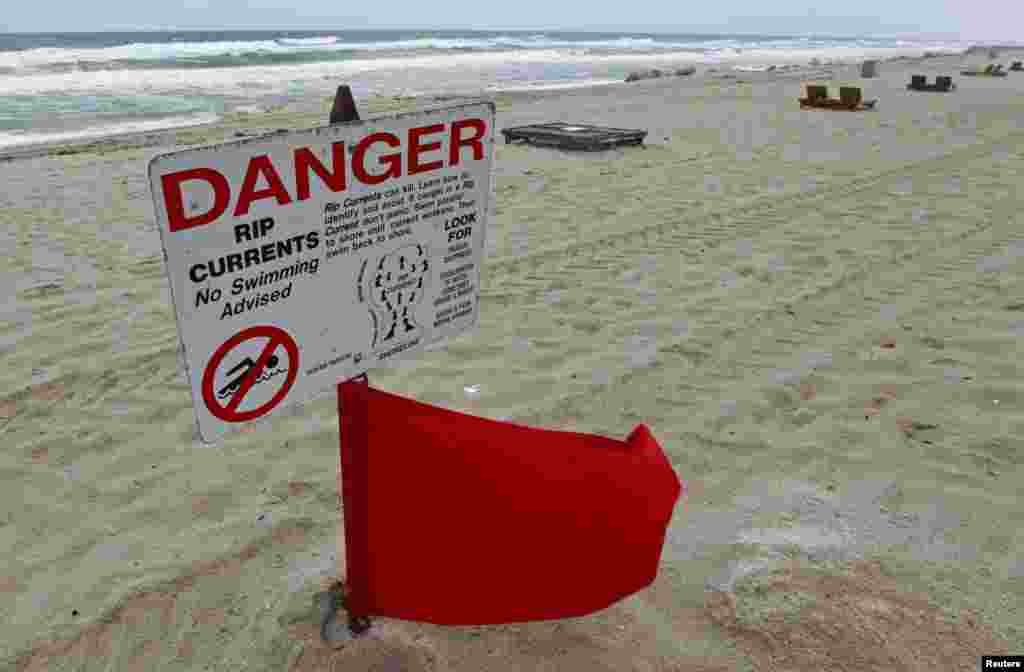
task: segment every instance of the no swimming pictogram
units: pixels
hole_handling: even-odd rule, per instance
[[[209,411],[216,417],[226,422],[243,422],[266,415],[283,400],[295,382],[299,366],[297,344],[288,333],[277,327],[265,325],[245,329],[229,339],[216,349],[205,368],[202,383],[202,395]],[[240,407],[247,398],[264,398],[254,407],[240,412]],[[273,383],[259,393],[252,393],[254,386],[269,383],[276,378]],[[261,350],[255,351],[250,341],[265,340]],[[287,367],[280,367],[283,358],[287,358]]]

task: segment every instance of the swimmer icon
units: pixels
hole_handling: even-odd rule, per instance
[[[239,375],[218,391],[218,397],[223,398],[228,396],[238,389],[246,375],[255,364],[251,357],[246,357],[244,360],[227,372],[228,377],[243,368],[244,368]],[[268,358],[266,369],[273,370],[279,362],[277,355],[272,355]],[[277,373],[277,371],[258,378],[256,382],[263,382]]]

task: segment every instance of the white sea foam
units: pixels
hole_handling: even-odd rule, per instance
[[[840,48],[796,50],[771,50],[751,49],[736,53],[725,51],[700,54],[688,51],[670,51],[653,54],[592,54],[583,49],[548,49],[469,53],[392,56],[381,58],[262,66],[205,68],[201,69],[127,69],[0,75],[0,95],[32,95],[61,92],[127,93],[181,91],[219,95],[249,95],[255,90],[263,92],[281,92],[294,82],[336,81],[364,74],[434,70],[438,72],[457,69],[464,73],[477,69],[517,64],[600,65],[668,65],[688,63],[807,63],[814,58],[850,63],[865,58],[884,58],[921,52],[925,49],[844,47]]]
[[[549,82],[535,82],[524,84],[490,84],[484,90],[494,92],[531,91],[570,89],[623,84],[623,80],[615,79],[606,79],[597,78],[591,79]]]
[[[215,122],[219,117],[213,114],[200,114],[188,116],[121,122],[90,127],[74,131],[40,132],[0,132],[0,150],[42,144],[95,138],[123,134],[151,132],[166,129],[192,126]]]
[[[327,36],[323,37],[299,38],[280,38],[275,41],[285,46],[304,47],[314,47],[332,45],[338,42],[337,36]]]
[[[588,40],[566,40],[540,35],[517,36],[446,38],[434,37],[368,42],[340,41],[335,35],[312,38],[281,38],[273,40],[148,43],[135,43],[103,48],[38,48],[0,53],[0,69],[20,71],[59,65],[116,63],[129,64],[133,61],[184,61],[228,55],[263,54],[284,54],[317,51],[350,51],[361,52],[447,50],[557,50],[679,51],[719,53],[726,56],[739,55],[754,50],[766,50],[773,53],[811,49],[820,52],[847,49],[885,49],[901,51],[924,51],[962,50],[965,46],[948,42],[922,43],[887,41],[888,46],[880,48],[878,40],[856,40],[839,43],[830,40],[805,38],[762,40],[720,39],[662,40],[646,37],[628,37]]]
[[[104,48],[40,48],[0,53],[0,67],[17,70],[64,64],[145,61],[207,58],[222,55],[260,53],[283,54],[307,51],[312,48],[324,51],[365,51],[370,52],[393,51],[545,49],[671,49],[700,48],[704,42],[678,43],[657,42],[651,39],[624,38],[609,40],[577,41],[554,40],[543,38],[498,37],[494,38],[425,38],[371,42],[341,42],[334,38],[329,42],[316,42],[309,39],[250,41],[151,43],[136,43]],[[707,47],[715,48],[717,43],[709,42]]]

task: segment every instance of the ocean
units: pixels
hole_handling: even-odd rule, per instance
[[[815,58],[825,62],[853,62],[863,58],[964,51],[968,45],[960,43],[872,37],[795,37],[789,36],[483,31],[220,31],[36,34],[0,33],[0,149],[43,143],[208,123],[227,113],[319,104],[342,83],[348,83],[357,97],[370,95],[409,96],[427,94],[470,95],[503,90],[568,87],[621,82],[629,70],[660,65],[804,64]]]

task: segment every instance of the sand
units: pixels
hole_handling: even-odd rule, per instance
[[[239,132],[314,125],[326,118],[329,101],[312,101],[309,111],[239,115],[217,125],[20,152],[0,164],[4,314],[0,329],[0,468],[5,486],[0,514],[0,670],[598,670],[975,670],[978,655],[1024,652],[1024,505],[1024,380],[1016,356],[1024,330],[1024,237],[1017,189],[1024,174],[1024,73],[1000,79],[959,77],[961,68],[989,61],[977,54],[882,63],[877,79],[859,80],[857,66],[824,68],[823,84],[859,83],[879,104],[875,112],[802,111],[796,106],[808,73],[712,73],[588,89],[497,96],[500,126],[555,120],[647,128],[648,144],[593,156],[500,144],[479,329],[439,348],[369,374],[372,385],[478,415],[624,437],[640,420],[649,424],[691,492],[676,512],[654,586],[590,618],[500,627],[448,628],[381,619],[362,639],[319,642],[316,595],[345,569],[338,553],[337,425],[332,395],[210,447],[198,444],[145,172],[149,157],[177,146],[224,141]],[[951,74],[960,88],[950,94],[906,92],[904,85],[916,74]],[[430,101],[361,100],[364,115]]]

